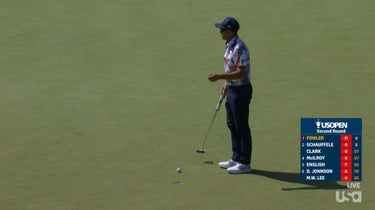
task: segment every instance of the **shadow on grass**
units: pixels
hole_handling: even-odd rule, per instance
[[[346,186],[341,185],[335,182],[304,182],[300,180],[300,175],[299,173],[277,172],[268,171],[256,169],[253,169],[251,173],[253,175],[255,175],[267,177],[276,180],[284,182],[291,183],[307,185],[307,186],[302,187],[286,188],[282,188],[283,191],[302,190],[316,190],[320,189],[326,190],[347,189]]]

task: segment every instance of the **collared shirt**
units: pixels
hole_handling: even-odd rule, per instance
[[[226,50],[224,54],[224,65],[225,73],[229,73],[234,71],[240,66],[245,66],[246,68],[246,75],[244,78],[236,80],[227,80],[226,82],[228,86],[240,86],[250,84],[250,56],[249,51],[246,45],[240,38],[236,37],[233,38],[233,39],[229,41],[226,45]]]

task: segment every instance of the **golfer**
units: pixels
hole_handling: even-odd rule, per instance
[[[252,86],[250,80],[250,57],[248,48],[243,41],[239,38],[238,33],[240,26],[237,20],[232,17],[227,17],[220,23],[216,23],[215,26],[220,29],[221,38],[226,41],[226,49],[224,55],[224,65],[225,73],[222,74],[212,73],[208,75],[209,81],[214,82],[218,80],[225,80],[221,90],[227,95],[226,103],[227,125],[231,134],[233,156],[227,161],[219,163],[219,167],[227,169],[229,173],[233,174],[250,173],[251,171],[251,165],[250,167],[252,148],[252,142],[251,133],[249,125],[249,106],[252,96]]]

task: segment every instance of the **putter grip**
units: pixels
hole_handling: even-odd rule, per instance
[[[221,93],[219,100],[216,106],[216,111],[219,111],[221,104],[225,96],[225,94],[223,93]]]

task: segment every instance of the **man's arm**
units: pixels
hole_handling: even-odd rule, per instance
[[[220,74],[212,73],[208,75],[208,79],[212,82],[215,82],[220,79],[225,80],[235,80],[244,78],[246,75],[246,66],[238,66],[235,71],[228,73]]]

